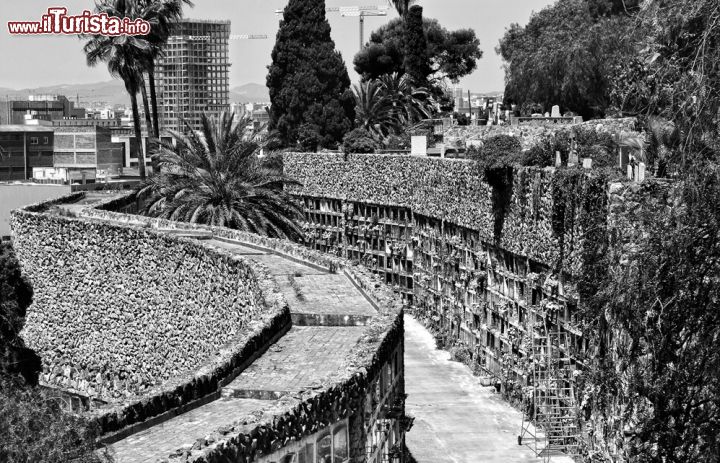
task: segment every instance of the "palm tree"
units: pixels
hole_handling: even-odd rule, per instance
[[[427,89],[420,87],[414,87],[410,77],[405,74],[394,73],[384,75],[379,78],[380,83],[383,89],[383,93],[389,98],[393,106],[395,117],[401,125],[407,126],[420,120],[430,118],[433,112],[434,102]]]
[[[392,133],[397,132],[401,127],[401,125],[396,117],[393,105],[393,101],[387,96],[379,80],[370,80],[354,86],[354,91],[356,102],[356,107],[355,111],[356,117],[355,122],[357,127],[361,127],[379,138],[385,137]]]
[[[410,6],[414,4],[418,0],[390,0],[390,2],[396,9],[399,15],[403,18],[407,13]]]
[[[102,0],[96,7],[96,12],[100,14],[104,13],[111,17],[128,18],[131,20],[142,19],[151,23],[151,31],[159,26],[158,25],[152,10],[144,2],[136,0]],[[149,45],[139,57],[141,66],[138,70],[140,85],[139,89],[141,93],[143,105],[143,109],[148,137],[151,137],[153,133],[153,128],[147,92],[144,79],[144,72],[148,65],[149,57],[156,53],[154,44],[149,39],[150,35],[142,37]]]
[[[657,177],[664,177],[667,173],[667,169],[668,165],[678,161],[676,158],[676,150],[680,142],[680,132],[675,123],[666,119],[658,117],[651,117],[648,121],[648,149],[650,160],[654,163]],[[682,159],[683,164],[685,159]]]
[[[89,37],[84,49],[88,65],[92,67],[101,62],[105,62],[111,75],[122,79],[125,85],[126,90],[130,96],[133,115],[134,128],[138,149],[139,172],[141,179],[145,179],[146,175],[145,164],[145,156],[142,144],[142,132],[140,126],[140,118],[137,99],[137,95],[144,84],[142,74],[145,57],[151,47],[149,42],[139,36],[108,36],[96,35]],[[97,12],[106,12],[105,8],[112,8],[116,11],[127,11],[132,8],[130,0],[108,0],[104,3],[97,5]]]
[[[299,238],[303,235],[295,220],[303,216],[298,204],[284,190],[284,186],[295,183],[278,170],[263,165],[257,157],[258,145],[255,141],[255,133],[247,129],[250,123],[248,118],[237,118],[232,114],[224,113],[217,119],[203,115],[201,123],[202,129],[199,134],[192,131],[189,126],[186,134],[170,132],[176,144],[162,142],[155,158],[162,172],[151,178],[140,187],[137,197],[144,201],[142,212],[149,216],[225,227],[282,238]]]

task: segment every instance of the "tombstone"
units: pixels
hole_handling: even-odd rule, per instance
[[[646,173],[646,164],[642,162],[640,162],[637,167],[637,171],[636,182],[640,182],[644,181]]]
[[[629,179],[633,179],[633,174],[634,174],[633,170],[633,166],[631,164],[627,164],[627,176]]]
[[[629,154],[630,148],[626,147],[620,147],[618,157],[618,165],[621,169],[625,169],[625,168],[628,164],[630,160],[630,158]]]
[[[558,105],[554,105],[551,110],[551,117],[556,118],[557,118],[561,117],[560,108]]]
[[[555,164],[556,167],[560,167],[562,165],[562,161],[560,151],[556,151]]]
[[[592,167],[592,158],[583,158],[582,161],[582,167],[585,169],[591,169]]]
[[[419,156],[427,156],[427,136],[411,136],[411,154]]]
[[[572,150],[569,155],[568,164],[568,166],[573,166],[578,165],[579,161],[579,159],[576,151]]]
[[[545,111],[544,116],[545,118],[549,118],[550,117],[550,113],[546,112]]]
[[[466,143],[466,145],[468,148],[473,147],[480,149],[481,149],[483,145],[482,140],[467,140]]]

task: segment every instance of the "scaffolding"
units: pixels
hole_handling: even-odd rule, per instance
[[[557,325],[552,326],[546,318],[537,323],[533,324],[528,332],[533,337],[531,353],[532,371],[532,382],[524,395],[524,412],[521,433],[518,437],[518,444],[527,446],[544,462],[549,463],[553,456],[561,456],[578,457],[580,436],[576,416],[576,405],[570,365],[569,333]]]

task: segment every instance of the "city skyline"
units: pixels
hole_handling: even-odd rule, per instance
[[[478,6],[477,0],[422,0],[417,3],[424,7],[425,16],[438,19],[443,26],[449,29],[472,28],[476,30],[484,55],[473,74],[461,80],[459,86],[478,92],[498,91],[504,89],[504,75],[501,58],[493,50],[506,28],[513,22],[526,23],[532,11],[538,11],[552,2],[548,0],[517,0],[510,2],[499,0],[487,0]],[[0,42],[6,60],[19,64],[4,70],[0,77],[0,87],[17,90],[66,84],[92,84],[112,80],[104,66],[88,68],[82,51],[82,43],[77,37],[49,36],[11,36],[4,27]],[[194,8],[186,8],[185,17],[193,19],[229,19],[232,25],[231,34],[267,34],[267,40],[230,40],[230,88],[252,83],[264,84],[279,19],[273,12],[286,6],[286,0],[245,0],[242,9],[233,0],[197,0]],[[328,14],[333,37],[354,82],[359,79],[351,63],[358,49],[358,18]],[[0,3],[0,16],[9,21],[38,19],[49,6],[58,6],[48,0],[34,0],[20,4]],[[391,8],[387,17],[366,17],[365,32],[366,41],[370,32],[397,16]],[[71,12],[78,13],[93,6],[93,2],[88,0],[66,0],[63,5]],[[359,3],[348,0],[327,0],[327,6],[347,6]],[[386,4],[385,0],[364,3]]]

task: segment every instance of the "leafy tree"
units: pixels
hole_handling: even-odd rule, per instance
[[[238,120],[231,114],[223,113],[217,121],[203,114],[201,136],[189,130],[187,134],[172,132],[175,143],[164,143],[156,156],[156,162],[161,168],[161,173],[151,178],[141,186],[137,196],[145,200],[142,212],[148,215],[176,220],[227,227],[282,238],[296,238],[302,235],[295,221],[301,214],[301,210],[295,202],[282,188],[292,182],[279,171],[271,169],[269,164],[264,166],[257,156],[258,146],[246,132],[246,128],[251,122],[247,119]]]
[[[359,153],[363,154],[374,153],[379,146],[377,142],[369,131],[363,128],[356,128],[346,135],[343,141],[343,152],[347,154],[352,153]]]
[[[651,134],[651,154],[657,151],[660,158],[685,170],[702,160],[715,159],[719,150],[717,116],[720,111],[720,54],[720,4],[711,0],[669,2],[665,0],[650,1],[641,11],[638,20],[643,37],[642,52],[633,60],[618,66],[618,78],[613,90],[614,103],[625,113],[641,115],[647,122],[647,128]]]
[[[309,140],[321,147],[337,147],[343,136],[352,128],[354,100],[350,87],[350,80],[344,63],[330,35],[330,26],[325,15],[325,2],[321,0],[290,0],[284,11],[273,52],[267,80],[271,101],[269,130],[276,131],[284,146],[294,146],[300,139],[301,131],[306,144]]]
[[[501,40],[497,50],[505,62],[506,84],[506,101],[521,106],[525,103],[539,103],[547,110],[554,105],[560,105],[561,109],[576,112],[585,118],[604,117],[611,105],[610,97],[617,64],[626,61],[636,53],[637,31],[632,17],[624,13],[609,14],[617,10],[608,2],[595,3],[588,0],[561,0],[533,15],[526,26],[512,24]]]
[[[482,57],[480,43],[472,29],[463,29],[455,31],[449,31],[441,26],[436,19],[423,18],[423,29],[427,45],[426,55],[430,66],[430,75],[435,76],[435,80],[441,80],[446,78],[454,82],[476,70],[478,60]],[[372,33],[368,45],[354,57],[355,70],[366,80],[378,78],[383,75],[396,73],[400,75],[405,74],[405,48],[404,35],[405,27],[402,19],[395,19]]]

